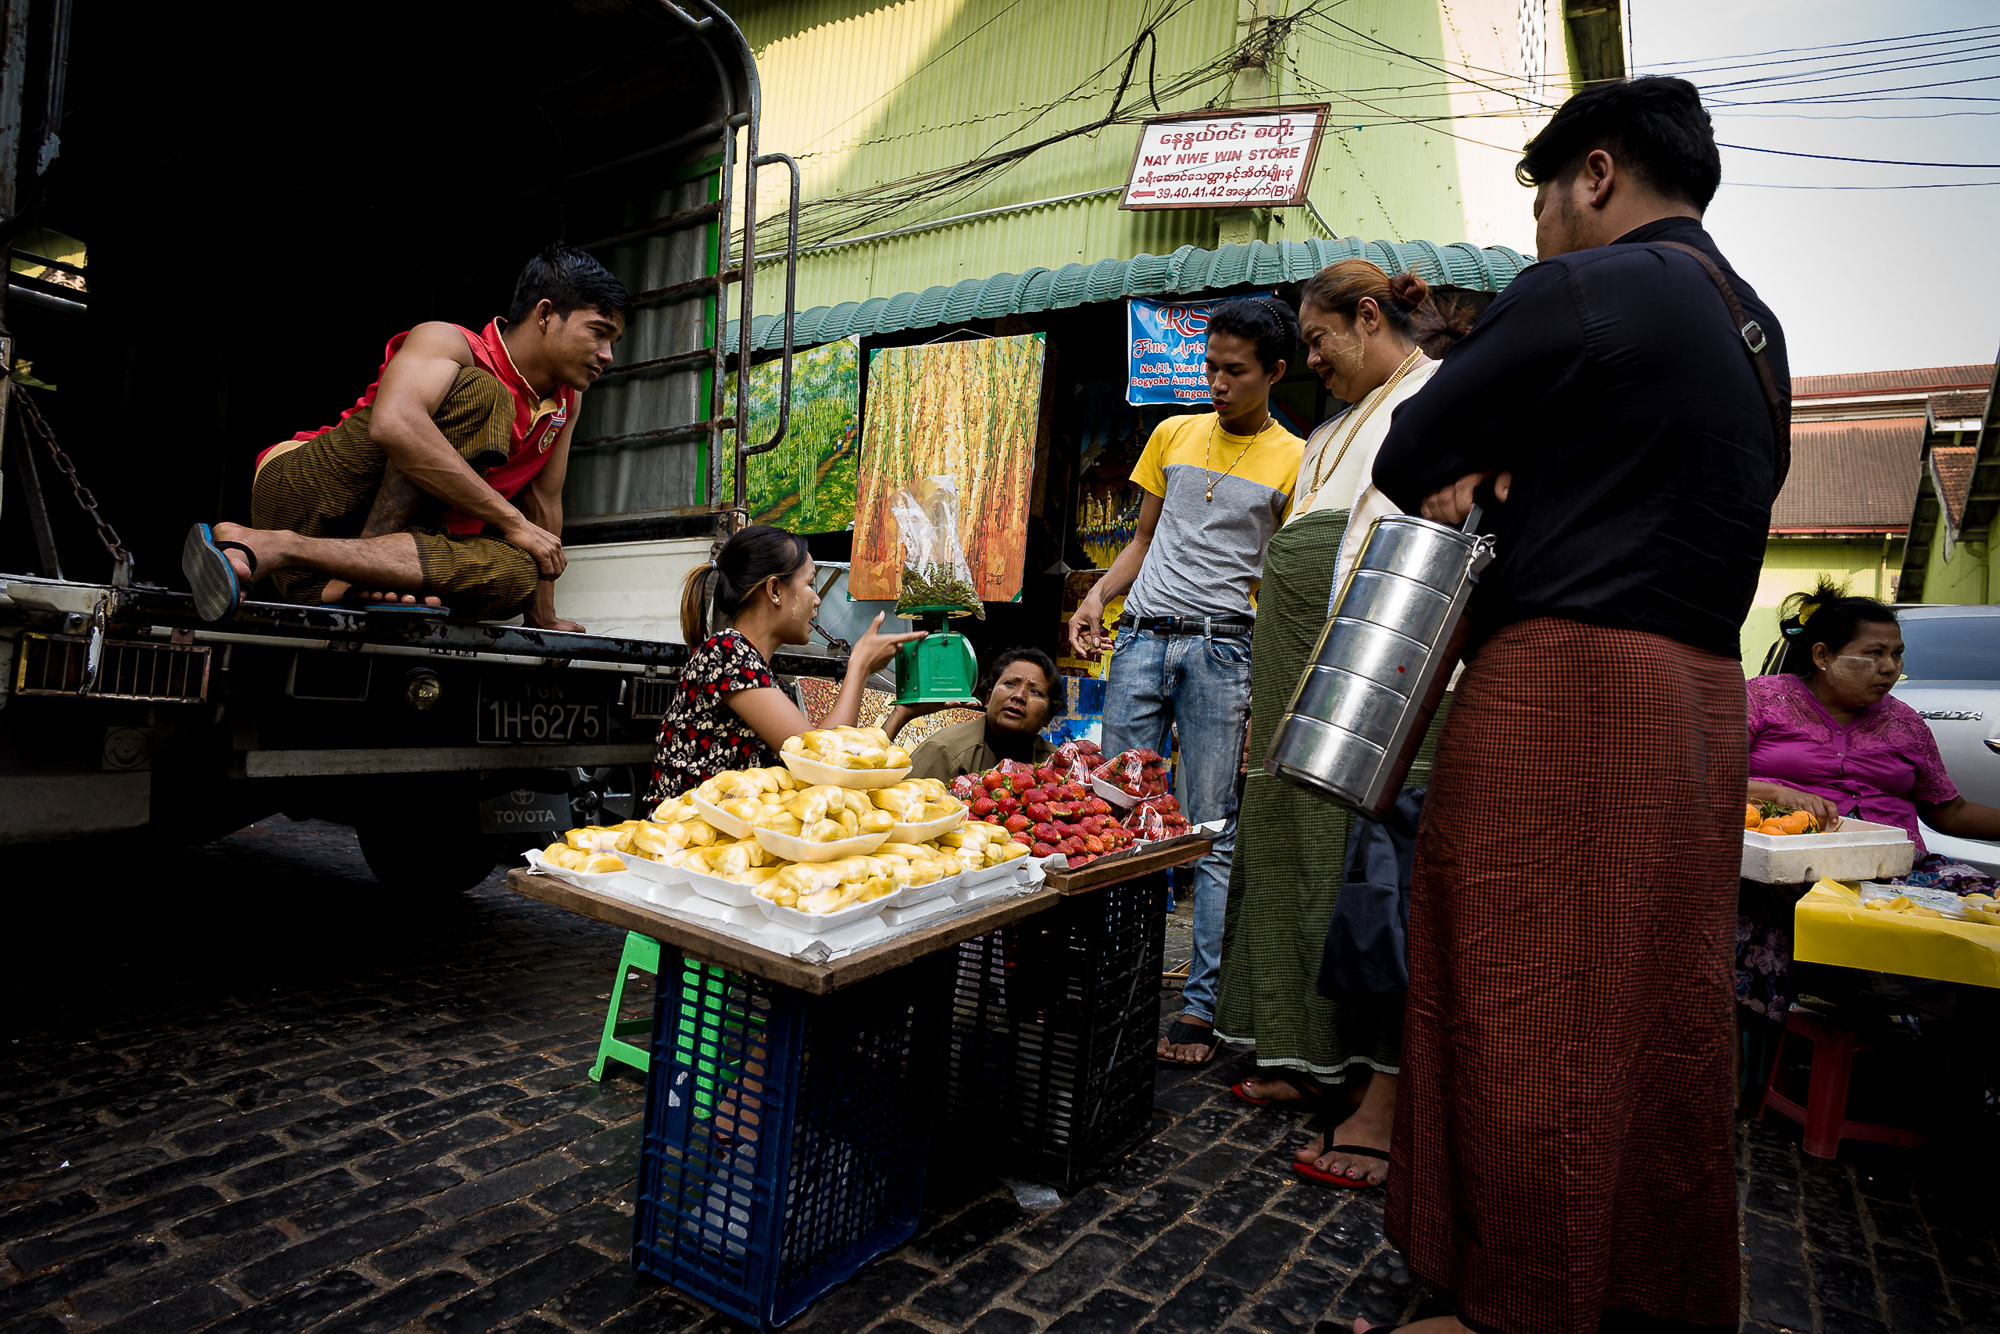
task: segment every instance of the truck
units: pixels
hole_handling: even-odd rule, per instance
[[[748,365],[760,195],[781,193],[786,297],[781,402],[789,396],[798,166],[760,146],[757,65],[740,30],[713,0],[361,3],[284,12],[231,0],[191,16],[154,7],[91,13],[67,0],[0,0],[0,229],[11,246],[4,329],[4,486],[0,486],[0,844],[138,834],[204,842],[276,813],[350,824],[377,879],[411,893],[457,892],[521,849],[573,824],[627,818],[645,789],[658,724],[688,650],[667,632],[681,573],[741,520],[746,461],[783,435],[751,431],[738,365]],[[582,398],[565,492],[567,572],[557,602],[586,634],[263,599],[256,588],[226,625],[202,623],[176,567],[180,536],[194,520],[247,519],[251,459],[259,446],[328,420],[369,381],[388,337],[426,318],[477,326],[500,310],[523,260],[559,237],[591,250],[628,284],[638,308],[613,368]],[[842,675],[838,653],[797,652],[773,664],[782,678]]]

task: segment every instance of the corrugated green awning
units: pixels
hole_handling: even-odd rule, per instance
[[[832,306],[818,306],[796,314],[794,346],[803,347],[851,336],[867,336],[1124,299],[1128,297],[1191,296],[1239,287],[1302,281],[1330,263],[1355,256],[1370,259],[1391,273],[1414,272],[1430,283],[1497,292],[1534,260],[1507,247],[1480,248],[1467,243],[1395,242],[1346,239],[1224,245],[1214,250],[1185,246],[1168,255],[1041,268]],[[781,318],[761,315],[752,322],[753,348],[774,351],[782,346]]]

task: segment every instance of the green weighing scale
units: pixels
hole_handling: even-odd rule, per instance
[[[949,629],[950,619],[973,614],[960,606],[915,606],[897,611],[896,615],[910,621],[914,628],[928,632],[925,638],[897,646],[895,657],[896,691],[895,704],[906,705],[933,703],[961,703],[972,698],[979,671],[973,647],[966,637]]]

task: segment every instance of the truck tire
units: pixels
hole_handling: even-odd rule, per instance
[[[440,833],[434,828],[421,828],[407,821],[387,821],[356,826],[356,836],[364,859],[378,882],[385,888],[413,896],[434,899],[456,895],[484,881],[507,853],[507,836],[477,833]]]

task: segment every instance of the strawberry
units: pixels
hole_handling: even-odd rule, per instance
[[[1029,828],[1031,822],[1027,816],[1018,813],[1010,816],[1005,820],[1003,827],[1010,833],[1017,834]]]
[[[1032,854],[1038,858],[1055,855],[1056,849],[1049,843],[1042,841],[1037,841],[1032,846]]]
[[[998,808],[1003,815],[1011,815],[1019,808],[1020,804],[1016,797],[1008,794],[1002,794],[995,797]]]
[[[1037,823],[1046,822],[1050,817],[1051,813],[1047,804],[1040,802],[1025,805],[1024,809],[1031,820]]]
[[[973,801],[969,808],[973,817],[983,819],[997,808],[996,802],[991,798],[982,796]]]
[[[997,771],[990,771],[982,776],[981,781],[985,789],[990,792],[997,790],[1005,780]]]

